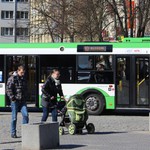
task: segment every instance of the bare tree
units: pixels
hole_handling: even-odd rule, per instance
[[[150,19],[150,1],[148,0],[139,0],[139,2],[136,8],[137,10],[138,25],[137,37],[144,36],[146,27],[149,25]]]
[[[107,18],[108,13],[107,8],[107,4],[106,6],[105,0],[82,0],[84,1],[76,0],[54,0],[56,1],[48,0],[37,0],[31,5],[32,9],[36,11],[38,15],[37,19],[33,20],[33,25],[31,22],[31,27],[35,28],[34,32],[42,32],[42,34],[49,34],[53,42],[57,41],[56,37],[60,39],[62,43],[66,37],[70,40],[68,41],[74,42],[76,37],[79,39],[93,41],[102,41],[103,39],[102,35],[104,31],[113,21],[113,20],[109,21],[109,18]]]
[[[127,19],[128,16],[127,15],[127,6],[125,0],[117,1],[119,0],[106,0],[111,9],[112,13],[116,16],[117,19],[114,21],[117,21],[121,30],[121,33],[125,36],[127,37],[128,35]],[[122,19],[124,16],[124,20]],[[117,30],[117,27],[116,28]]]
[[[49,34],[52,40],[52,42],[58,42],[57,38],[58,40],[59,38],[61,42],[63,42],[65,38],[70,38],[70,41],[74,41],[75,32],[76,32],[74,24],[76,16],[76,14],[74,8],[74,4],[72,0],[54,0],[56,1],[51,0],[47,1],[48,0],[37,0],[36,2],[31,5],[32,9],[36,11],[38,15],[37,19],[33,20],[33,23],[31,23],[31,28],[36,26],[36,28],[35,32],[40,31],[42,31],[44,35],[45,34]],[[36,4],[37,2],[38,6]]]
[[[31,35],[35,33],[40,35],[49,35],[52,42],[56,42],[60,41],[61,42],[68,41],[72,42],[77,41],[103,41],[103,33],[113,24],[117,34],[121,34],[126,37],[131,36],[131,37],[135,36],[135,27],[137,27],[137,36],[144,36],[146,25],[147,27],[150,20],[150,0],[141,0],[135,5],[134,1],[130,0],[71,0],[32,0],[31,7],[32,12],[30,13],[34,16],[30,23]],[[136,26],[134,25],[136,20]]]
[[[130,37],[137,36],[144,36],[145,28],[150,20],[150,1],[148,0],[138,0],[138,3],[135,4],[134,1],[130,0],[106,0],[109,6],[111,7],[112,11],[117,18],[116,20],[119,24],[120,30],[121,28],[121,34],[125,36],[125,37],[132,36]],[[138,23],[137,35],[136,36],[135,29],[135,23]]]
[[[80,16],[82,17],[82,21],[81,19],[80,23],[82,26],[81,31],[82,37],[84,34],[84,40],[95,41],[103,41],[103,37],[102,35],[105,30],[108,26],[109,25],[114,21],[110,19],[109,18],[108,16],[110,12],[107,10],[107,6],[105,2],[105,0],[84,0],[79,3],[78,11],[80,12]]]
[[[48,1],[44,0],[34,0],[36,1],[32,1],[31,6],[32,13],[31,16],[30,26],[31,32],[30,30],[31,34],[30,32],[31,35],[37,34],[41,35],[39,34],[46,34],[50,35],[52,42],[54,42],[55,41],[53,32],[54,34],[55,27],[53,22],[51,18],[51,16],[49,16],[49,10],[50,10],[52,6],[51,5]]]

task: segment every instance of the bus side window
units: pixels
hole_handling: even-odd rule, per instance
[[[104,75],[103,73],[97,72],[95,74],[95,79],[96,83],[104,83],[105,82]]]
[[[105,83],[105,84],[109,83],[113,83],[113,72],[103,72],[93,71],[95,72],[91,72],[89,75],[89,78],[88,83],[99,83],[100,84]]]
[[[4,82],[4,56],[0,56],[0,83]]]
[[[96,56],[96,70],[99,71],[103,71],[105,68],[105,61],[103,55],[99,55],[101,56]]]
[[[97,58],[95,59],[96,63],[96,70],[99,71],[108,70],[112,70],[112,56],[110,55],[100,55],[95,57]]]
[[[43,55],[41,56],[40,57],[40,68],[41,66],[40,73],[40,80],[42,83],[46,80],[50,73],[53,69],[58,69],[60,72],[60,79],[62,83],[73,83],[75,79],[74,75],[76,64],[76,56],[74,55],[60,55],[62,56],[54,55]]]
[[[68,69],[69,68],[64,68],[60,70],[61,76],[60,75],[61,82],[66,82],[70,80],[70,73]]]
[[[96,83],[95,74],[96,73],[92,72],[89,74],[89,78],[88,83]]]
[[[73,79],[73,68],[71,67],[65,67],[60,69],[60,75],[61,73],[60,79],[62,83],[70,83]]]
[[[110,55],[81,55],[83,56],[78,56],[78,82],[83,83],[95,83],[102,84],[113,83],[113,79],[112,62],[112,56]]]
[[[3,73],[4,72],[0,71],[0,82],[4,81],[3,80]]]
[[[104,79],[103,75],[99,72],[94,72],[96,71],[92,72],[89,74],[89,78],[88,83],[104,83]]]
[[[93,69],[93,56],[79,56],[78,59],[78,69],[80,70],[82,70],[87,69],[85,70],[89,69]]]

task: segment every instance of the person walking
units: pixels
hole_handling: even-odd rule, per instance
[[[61,84],[59,79],[60,75],[60,74],[59,70],[55,69],[53,69],[51,73],[48,77],[42,88],[42,99],[41,103],[43,110],[43,115],[41,121],[42,122],[46,122],[46,121],[48,117],[50,111],[52,115],[52,120],[53,122],[57,122],[57,118],[58,114],[57,109],[57,94],[59,94],[61,99],[64,99],[64,97]]]
[[[22,122],[23,124],[27,124],[29,121],[28,112],[26,103],[27,95],[27,83],[24,76],[25,70],[24,66],[20,65],[19,67],[18,65],[18,70],[13,73],[8,79],[6,87],[6,91],[7,95],[11,102],[12,119],[11,122],[11,137],[13,138],[17,138],[16,129],[17,119],[17,115],[18,111],[21,111],[23,119]]]

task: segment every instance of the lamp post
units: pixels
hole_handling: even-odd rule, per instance
[[[15,33],[17,33],[16,29],[17,31],[17,0],[14,0],[14,43],[17,43],[17,34]]]

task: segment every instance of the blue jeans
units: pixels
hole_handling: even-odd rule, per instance
[[[51,109],[48,107],[41,106],[43,107],[43,115],[41,121],[44,122],[47,120],[50,110],[51,110],[52,117],[52,121],[55,122],[57,122],[57,118],[58,114],[57,112],[57,108],[51,108]]]
[[[29,121],[28,113],[26,103],[24,102],[19,102],[15,101],[17,102],[11,102],[12,117],[11,126],[11,133],[12,135],[16,134],[16,130],[17,118],[18,111],[21,111],[23,119],[22,120],[22,124],[27,124]]]

